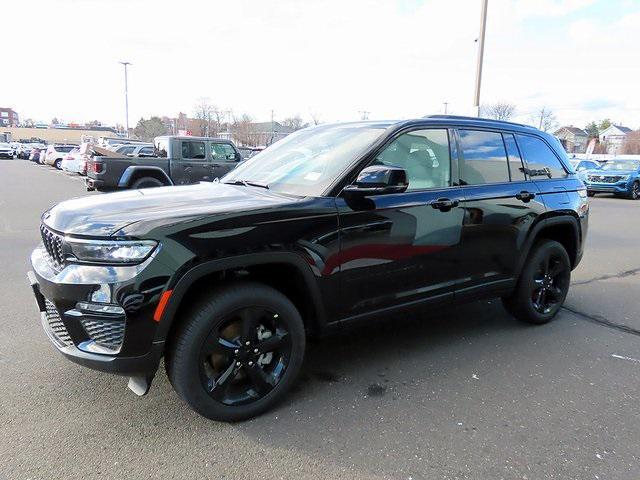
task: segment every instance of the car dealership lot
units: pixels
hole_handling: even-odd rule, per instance
[[[26,278],[28,253],[38,241],[39,213],[57,201],[86,194],[82,179],[22,160],[0,161],[0,265],[4,266],[0,284],[3,311],[0,317],[0,439],[0,478],[187,477],[222,478],[513,478],[637,478],[640,474],[640,315],[636,312],[640,293],[640,257],[637,252],[639,202],[604,197],[592,199],[591,223],[585,258],[575,274],[566,309],[549,325],[538,327],[520,324],[507,315],[498,301],[475,304],[412,318],[403,323],[398,317],[313,342],[300,386],[281,406],[256,419],[240,424],[213,423],[194,414],[173,392],[163,372],[159,374],[149,395],[139,400],[125,387],[127,379],[103,375],[72,364],[56,353],[44,335]]]

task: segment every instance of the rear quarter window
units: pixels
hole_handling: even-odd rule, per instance
[[[567,176],[567,173],[557,157],[546,143],[539,138],[527,135],[523,135],[517,134],[517,141],[519,145],[526,164],[529,177],[534,180],[538,179],[553,178],[563,178]]]

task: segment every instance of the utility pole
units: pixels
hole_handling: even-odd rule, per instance
[[[127,139],[129,136],[129,126],[128,119],[129,121],[128,108],[128,84],[127,69],[128,65],[132,65],[131,64],[130,62],[118,62],[124,66],[125,84],[125,105],[126,127],[126,131]]]
[[[481,0],[482,2],[481,16],[480,33],[478,49],[478,54],[476,78],[474,102],[475,115],[480,116],[480,96],[482,72],[486,25],[486,21],[488,4],[488,0]]]
[[[444,103],[443,101],[444,109],[444,114],[447,115],[448,111],[448,105],[449,103],[445,101]]]

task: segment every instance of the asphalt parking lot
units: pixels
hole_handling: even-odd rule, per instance
[[[0,161],[0,305],[0,479],[103,478],[223,478],[502,479],[640,479],[640,257],[638,250],[640,203],[603,196],[592,199],[590,232],[584,260],[575,273],[566,307],[552,324],[536,327],[520,324],[508,316],[498,301],[472,304],[405,319],[398,318],[312,342],[301,382],[283,405],[260,417],[240,424],[214,423],[198,416],[179,400],[162,371],[148,396],[138,399],[127,388],[124,378],[97,373],[70,363],[56,353],[42,331],[26,277],[29,252],[38,241],[39,214],[57,201],[86,194],[81,178],[25,161]]]

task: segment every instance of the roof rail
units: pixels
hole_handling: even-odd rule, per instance
[[[506,121],[487,118],[464,116],[452,115],[436,114],[423,116],[423,118],[443,119],[460,120],[466,120],[483,122],[492,123],[499,123],[518,126],[532,129],[536,129],[533,126],[519,123]]]

